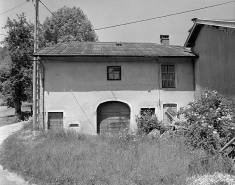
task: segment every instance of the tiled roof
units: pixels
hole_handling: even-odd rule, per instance
[[[34,56],[128,56],[161,57],[196,57],[192,52],[181,46],[164,45],[152,43],[127,43],[105,42],[81,42],[73,41],[68,43],[62,43],[58,44],[48,47],[42,49],[35,53]]]

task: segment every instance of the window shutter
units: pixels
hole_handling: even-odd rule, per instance
[[[161,70],[162,74],[162,88],[174,88],[175,86],[175,66],[173,65],[163,65],[161,66],[162,72]]]

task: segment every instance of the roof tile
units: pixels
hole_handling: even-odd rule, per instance
[[[72,55],[79,56],[106,55],[115,56],[113,55],[122,56],[138,56],[159,57],[163,56],[196,57],[194,54],[185,48],[180,46],[176,46],[168,45],[169,46],[153,43],[126,43],[104,42],[81,42],[73,41],[69,43],[62,43],[58,44],[48,47],[42,49],[34,54],[36,56],[48,56],[63,55],[61,56]]]

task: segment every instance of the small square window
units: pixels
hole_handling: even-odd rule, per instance
[[[107,79],[110,80],[121,80],[121,66],[108,66],[107,69]]]
[[[175,88],[175,65],[161,65],[162,81],[162,88]]]

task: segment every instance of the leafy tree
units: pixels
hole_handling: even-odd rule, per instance
[[[185,120],[181,121],[177,124],[184,126],[184,135],[188,144],[189,144],[195,148],[203,148],[207,152],[213,154],[219,151],[219,149],[227,143],[231,138],[235,136],[235,125],[234,123],[235,119],[234,114],[235,108],[235,104],[234,100],[224,97],[217,92],[213,91],[205,90],[198,99],[191,102],[186,106],[182,108],[178,113],[184,115]]]
[[[1,90],[4,98],[6,102],[9,107],[15,107],[15,113],[20,120],[21,118],[21,107],[22,101],[29,100],[32,96],[32,66],[33,42],[33,24],[28,22],[27,21],[24,13],[18,16],[18,20],[14,19],[12,20],[8,18],[4,29],[8,29],[8,34],[5,38],[3,42],[2,42],[7,49],[9,53],[10,58],[6,58],[5,64],[0,70]]]
[[[60,42],[71,41],[71,40],[82,41],[89,41],[93,42],[98,40],[98,38],[90,22],[87,17],[80,8],[76,8],[76,7],[71,8],[64,6],[64,7],[59,9],[55,12],[53,14],[55,15],[50,17],[51,18],[47,17],[42,26],[43,34],[43,36],[47,45],[51,45],[56,44]]]
[[[8,56],[8,52],[6,47],[0,47],[0,65],[4,59],[4,58]]]

